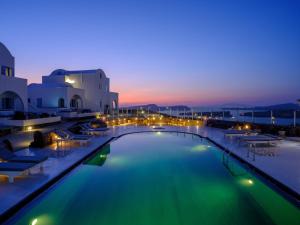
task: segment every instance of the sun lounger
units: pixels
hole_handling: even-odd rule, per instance
[[[19,176],[23,174],[28,171],[29,173],[29,169],[35,166],[37,164],[31,163],[17,163],[7,162],[4,162],[0,163],[0,175],[8,176],[9,182],[9,183],[13,183],[16,176]]]
[[[56,140],[58,145],[59,145],[59,143],[67,142],[70,143],[79,143],[81,145],[86,145],[90,143],[91,136],[89,135],[75,135],[70,132],[66,130],[55,130],[54,133],[60,138]]]
[[[99,135],[103,134],[110,129],[106,127],[104,128],[93,128],[91,127],[87,124],[82,124],[81,126],[82,130],[80,131],[84,134],[91,135]]]
[[[31,163],[41,163],[47,160],[49,158],[46,156],[19,156],[8,150],[4,149],[0,149],[0,159],[5,160],[3,161],[14,162]]]
[[[269,146],[276,145],[279,141],[283,140],[281,138],[273,137],[262,135],[255,135],[253,136],[249,136],[241,137],[239,138],[240,142],[243,142],[247,144],[251,147],[257,147],[258,144],[267,145],[271,145]]]
[[[74,134],[71,132],[67,130],[63,130],[63,132],[65,132],[68,136],[69,138],[74,139],[79,139],[86,140],[91,138],[91,135],[81,134]]]
[[[224,131],[224,136],[227,137],[237,137],[251,135],[256,135],[257,133],[258,132],[247,130],[228,130]]]

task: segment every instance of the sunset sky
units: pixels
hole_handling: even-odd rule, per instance
[[[50,74],[54,69],[61,68],[71,70],[102,68],[111,80],[111,90],[119,92],[121,105],[152,103],[165,104],[209,105],[231,103],[241,103],[255,105],[292,102],[300,97],[300,1],[253,0],[249,1],[180,0],[120,0],[94,1],[90,0],[72,1],[53,0],[49,1],[34,0],[0,0],[0,41],[8,47],[16,59],[16,76],[27,78],[29,83],[41,81],[41,76]]]

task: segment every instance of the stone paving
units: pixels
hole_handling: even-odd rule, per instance
[[[94,136],[91,141],[90,145],[86,146],[69,147],[59,150],[55,144],[49,147],[41,149],[26,149],[16,152],[20,155],[37,155],[41,154],[51,156],[45,163],[43,171],[38,168],[31,169],[31,174],[25,176],[17,177],[14,183],[8,183],[6,176],[0,176],[0,215],[23,199],[66,170],[77,162],[81,161],[85,157],[98,149],[102,145],[112,138],[126,133],[148,131],[156,131],[151,127],[123,126],[118,127],[112,127],[108,133],[104,136]],[[222,130],[213,128],[181,127],[166,127],[163,131],[178,131],[195,133],[210,138],[246,160],[250,163],[286,185],[298,193],[300,193],[300,143],[291,141],[282,141],[275,149],[277,153],[275,156],[256,156],[254,161],[252,157],[247,157],[247,148],[238,145],[233,141],[226,140]]]

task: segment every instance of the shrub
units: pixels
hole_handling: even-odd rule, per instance
[[[42,113],[41,115],[40,113],[40,118],[47,118],[51,116],[47,113]]]
[[[68,130],[75,134],[81,134],[81,130],[82,130],[80,126],[76,125],[73,126],[68,129]]]
[[[43,134],[43,133],[39,131],[35,131],[33,135],[34,141],[29,145],[32,147],[42,148],[53,143],[53,141],[51,133],[47,133]]]
[[[89,109],[82,109],[81,113],[88,113],[93,112]]]
[[[16,111],[13,116],[12,119],[15,120],[25,120],[26,118],[25,114],[23,113],[25,112],[17,111]]]
[[[4,127],[6,128],[0,128],[0,137],[3,136],[7,135],[12,133],[12,129],[8,127]]]
[[[28,119],[34,119],[38,118],[37,114],[33,113],[28,113],[28,116],[27,114]]]
[[[8,139],[4,139],[6,140],[3,140],[3,143],[5,147],[6,148],[11,151],[13,151],[13,147],[11,143]]]
[[[94,119],[96,120],[92,120],[90,123],[91,127],[94,128],[106,128],[107,126],[107,125],[103,120],[99,119]]]

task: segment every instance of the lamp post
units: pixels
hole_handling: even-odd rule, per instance
[[[273,124],[273,111],[271,109],[270,114],[271,124]]]
[[[194,117],[193,109],[191,109],[192,115],[192,119],[193,121]]]

